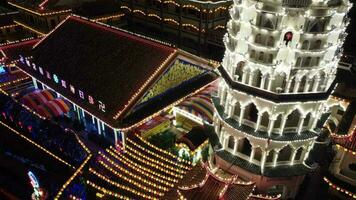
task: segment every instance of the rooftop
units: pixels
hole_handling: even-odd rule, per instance
[[[142,119],[182,98],[214,80],[215,76],[210,73],[204,73],[190,81],[178,80],[175,93],[173,89],[167,89],[167,95],[159,95],[158,101],[139,101],[142,97],[173,64],[173,62],[188,56],[193,62],[198,59],[183,53],[173,47],[114,28],[104,25],[76,16],[71,16],[35,45],[31,53],[34,65],[42,68],[37,70],[27,67],[28,63],[24,61],[18,63],[19,67],[24,71],[47,85],[100,119],[113,126],[120,124],[127,126]],[[146,106],[136,107],[134,112],[128,112],[137,103],[141,103]],[[208,65],[208,61],[203,61],[204,65]],[[188,83],[192,87],[187,87]]]

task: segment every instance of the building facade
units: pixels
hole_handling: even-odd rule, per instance
[[[307,157],[318,134],[317,128],[321,126],[327,117],[325,113],[329,107],[326,101],[332,90],[338,62],[342,51],[341,47],[346,36],[345,29],[349,21],[346,14],[352,5],[347,1],[333,1],[293,0],[270,1],[236,0],[230,11],[231,19],[227,25],[227,33],[224,38],[226,49],[222,65],[219,69],[222,77],[219,87],[217,96],[213,98],[215,109],[214,122],[215,132],[218,137],[222,148],[215,147],[215,165],[231,173],[240,175],[243,179],[255,181],[258,192],[273,194],[281,193],[284,198],[293,198],[298,190],[299,185],[310,168],[303,163]]]

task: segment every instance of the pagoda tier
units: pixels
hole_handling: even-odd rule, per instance
[[[294,197],[304,175],[309,170],[301,170],[301,174],[291,173],[274,174],[274,180],[280,178],[280,182],[264,179],[260,177],[266,175],[268,169],[281,167],[288,171],[293,171],[298,167],[305,167],[304,162],[318,135],[318,130],[327,118],[327,113],[332,104],[327,100],[334,87],[334,81],[337,67],[342,51],[341,47],[346,36],[345,29],[349,22],[346,14],[352,6],[348,0],[324,1],[309,0],[297,1],[290,1],[286,0],[274,1],[235,0],[230,12],[231,18],[227,26],[227,33],[224,38],[226,49],[222,65],[219,69],[221,77],[217,95],[212,99],[215,107],[214,120],[215,133],[219,139],[220,145],[214,147],[217,166],[239,175],[248,180],[256,181],[257,191],[273,193],[277,191],[283,193],[283,198]],[[237,157],[229,160],[228,157]],[[241,160],[233,163],[232,160]]]

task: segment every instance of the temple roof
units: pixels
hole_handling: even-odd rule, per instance
[[[186,96],[215,80],[216,76],[206,68],[201,70],[200,75],[191,80],[177,80],[175,90],[171,89],[167,91],[167,95],[154,95],[158,96],[156,101],[148,101],[151,97],[143,101],[139,101],[146,93],[171,67],[177,60],[186,59],[209,67],[208,61],[197,58],[170,46],[111,27],[93,22],[77,16],[71,16],[35,45],[32,52],[33,62],[37,67],[41,67],[42,73],[27,66],[25,62],[19,62],[19,67],[24,71],[47,85],[108,124],[115,127],[129,126]],[[134,112],[130,110],[139,102],[144,106],[135,107]],[[90,97],[95,102],[90,104]],[[61,81],[65,81],[65,88]],[[162,89],[163,85],[157,88]]]
[[[178,194],[186,199],[199,200],[204,200],[208,199],[213,200],[223,199],[228,200],[237,199],[241,200],[248,199],[252,192],[255,186],[254,182],[242,182],[238,180],[237,176],[233,176],[229,178],[222,178],[214,174],[210,171],[206,165],[200,167],[200,171],[195,169],[195,173],[198,174],[201,179],[200,183],[189,181],[188,183],[184,183],[183,178],[179,187],[178,185]],[[194,177],[191,179],[196,179],[194,173],[193,169],[191,173],[187,172],[189,173],[185,176]],[[201,172],[205,172],[205,176],[203,177]]]
[[[56,13],[60,13],[69,12],[71,11],[70,7],[73,7],[76,3],[77,5],[77,1],[73,1],[55,0],[10,0],[7,2],[11,5],[21,9],[26,10],[32,13],[39,15],[48,15]]]
[[[0,58],[0,62],[5,62],[5,63],[13,61],[17,59],[20,54],[26,57],[29,56],[30,56],[33,45],[37,43],[40,40],[38,39],[32,39],[28,40],[24,40],[19,42],[11,43],[4,45],[0,46],[0,52],[1,50]]]

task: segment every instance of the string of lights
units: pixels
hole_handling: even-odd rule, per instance
[[[344,189],[345,188],[342,188],[331,182],[328,178],[325,177],[323,178],[326,183],[332,188],[345,194],[353,198],[354,199],[356,199],[356,193],[354,193]]]
[[[157,199],[156,197],[143,193],[131,188],[130,186],[127,186],[111,180],[112,179],[107,178],[103,175],[95,170],[91,168],[89,168],[89,172],[107,183],[114,186],[118,188],[134,194],[138,196],[142,197],[146,199],[150,199],[154,200]],[[161,193],[157,194],[156,191],[152,191],[152,190],[144,186],[141,187],[145,187],[141,189],[147,190],[146,191],[154,194],[159,196],[163,196],[163,193]],[[130,183],[134,185],[136,185],[131,181]]]
[[[77,176],[82,170],[84,167],[88,162],[92,156],[93,155],[89,154],[82,164],[81,164],[70,178],[64,183],[59,191],[55,197],[54,200],[59,200],[61,196],[63,193],[63,192],[67,187]]]
[[[154,163],[148,162],[146,161],[148,160],[143,159],[128,151],[126,151],[125,154],[138,161],[142,163],[146,163],[147,165],[163,172],[177,178],[183,178],[183,176],[176,173],[170,171],[165,168],[158,165]],[[123,155],[122,154],[112,147],[111,148],[112,151],[119,155]]]
[[[0,124],[4,126],[10,130],[17,135],[29,142],[33,145],[45,152],[47,154],[64,164],[71,168],[76,169],[73,166],[62,159],[46,149],[40,145],[23,135],[17,131],[6,124],[4,122],[0,121]]]
[[[148,173],[147,173],[139,168],[132,166],[134,165],[129,164],[125,164],[126,166],[134,171],[139,173],[139,174],[143,175],[148,178],[153,180],[149,182],[155,183],[153,181],[158,182],[166,186],[163,187],[174,187],[174,184],[173,184],[169,182],[156,177],[155,175]],[[113,161],[104,154],[103,155],[100,151],[99,153],[102,157],[103,158],[113,166],[121,171],[126,171],[130,172],[131,170],[129,171],[127,170],[123,167]],[[143,179],[142,176],[141,179]]]
[[[124,196],[112,191],[100,186],[99,186],[92,182],[88,180],[87,180],[86,184],[101,192],[107,195],[109,195],[119,199],[130,200],[132,199],[126,196]]]
[[[142,170],[160,178],[161,178],[174,183],[178,183],[178,179],[169,177],[161,174],[153,170],[147,168],[142,165],[140,165],[135,162],[134,162],[128,158],[123,156],[119,156],[111,151],[112,150],[106,149],[107,154],[108,153],[120,162],[121,162],[128,166],[132,168],[136,168]]]
[[[132,151],[136,156],[137,154],[139,158],[140,157],[149,161],[156,164],[157,166],[161,165],[163,167],[172,171],[176,171],[172,173],[176,173],[175,172],[182,174],[185,174],[185,171],[171,166],[158,161],[147,156],[142,154],[142,153],[134,149],[128,145],[126,145],[125,148],[126,154],[128,151],[126,150]]]
[[[177,163],[164,157],[149,150],[139,145],[135,142],[128,138],[125,140],[137,147],[149,154],[154,156],[166,162],[181,168],[188,170],[192,169],[191,168],[182,164]]]

